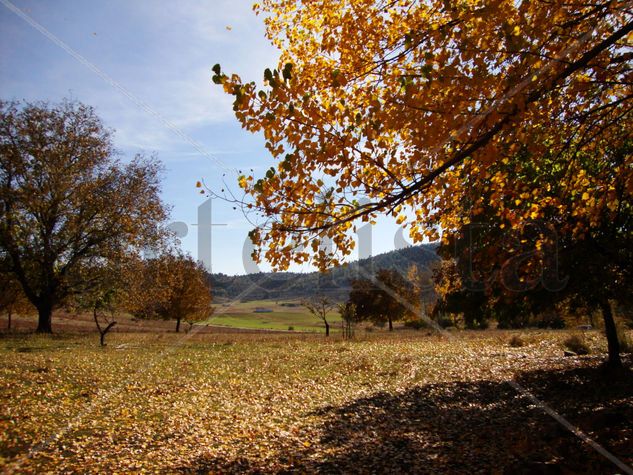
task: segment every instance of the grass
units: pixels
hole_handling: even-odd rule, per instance
[[[133,472],[224,473],[296,471],[303,473],[342,471],[452,471],[460,465],[464,471],[516,470],[517,460],[532,463],[535,456],[564,462],[567,471],[585,467],[600,472],[610,469],[602,460],[516,393],[505,381],[515,379],[583,426],[582,413],[594,414],[598,404],[585,399],[594,393],[611,399],[610,408],[633,407],[632,387],[613,384],[580,389],[560,399],[548,385],[552,377],[570,377],[564,392],[588,378],[583,372],[597,369],[604,355],[582,358],[563,358],[561,348],[566,332],[530,332],[531,347],[509,348],[507,332],[457,332],[448,337],[412,331],[374,332],[352,342],[310,334],[203,334],[194,332],[182,336],[171,333],[112,333],[107,348],[99,348],[96,335],[19,335],[0,338],[0,398],[0,463],[6,472]],[[596,437],[605,437],[611,451],[626,458],[625,440],[633,435],[626,425],[605,432],[595,428]]]
[[[293,327],[294,331],[305,332],[324,332],[324,326],[322,322],[305,308],[299,305],[290,307],[281,305],[287,303],[299,304],[299,302],[291,301],[279,301],[258,300],[254,301],[241,302],[228,305],[218,304],[214,305],[215,311],[214,316],[204,323],[235,328],[253,329],[280,330],[287,331],[289,327]],[[338,331],[341,320],[338,312],[329,312],[328,320],[334,332]],[[256,308],[265,308],[273,311],[264,313],[255,313]]]

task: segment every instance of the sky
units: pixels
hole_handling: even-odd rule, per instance
[[[262,19],[251,11],[252,2],[247,0],[165,1],[134,0],[88,1],[0,0],[0,97],[5,100],[48,101],[55,102],[68,98],[93,106],[105,125],[114,131],[113,142],[124,161],[139,153],[156,156],[164,165],[162,198],[171,208],[169,226],[179,234],[182,248],[214,272],[237,274],[271,270],[265,263],[257,265],[250,261],[247,233],[253,227],[231,204],[214,199],[210,206],[195,186],[200,179],[214,191],[227,186],[237,191],[237,170],[254,170],[263,174],[274,162],[264,146],[264,138],[242,130],[232,111],[232,98],[211,82],[213,64],[219,63],[226,74],[237,73],[244,80],[262,82],[264,68],[276,66],[279,52],[266,38]],[[383,218],[371,232],[371,243],[365,241],[354,257],[364,257],[392,250],[406,245],[392,220]],[[307,272],[315,269],[304,266],[290,269]]]

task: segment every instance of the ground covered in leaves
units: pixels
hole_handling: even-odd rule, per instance
[[[302,335],[113,334],[107,348],[98,348],[95,335],[59,336],[13,336],[0,338],[0,398],[0,463],[6,473],[81,472],[241,473],[245,472],[400,473],[623,473],[618,468],[551,418],[520,387],[550,406],[625,463],[633,463],[633,380],[628,372],[616,378],[599,367],[604,354],[564,358],[561,341],[568,335],[563,332],[528,332],[523,335],[526,346],[515,348],[507,345],[512,333],[490,331],[432,335],[421,332],[365,335],[353,342]],[[598,333],[591,336],[598,351],[603,347]]]

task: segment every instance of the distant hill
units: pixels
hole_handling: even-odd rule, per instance
[[[214,296],[216,300],[237,299],[245,301],[266,299],[279,300],[294,300],[308,297],[318,293],[326,294],[337,300],[346,300],[353,279],[369,277],[381,268],[394,269],[405,275],[411,265],[415,264],[423,275],[430,279],[432,266],[438,259],[435,244],[425,244],[388,252],[350,263],[323,273],[316,272],[306,273],[278,272],[261,273],[238,276],[230,276],[223,274],[211,274],[209,278],[211,282]]]

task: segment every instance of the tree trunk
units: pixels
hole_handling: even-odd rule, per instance
[[[38,312],[38,320],[37,333],[52,333],[52,305],[45,303],[37,306]]]
[[[328,337],[330,332],[330,326],[328,322],[326,321],[323,322],[325,323],[326,335],[324,336]]]
[[[177,318],[176,332],[178,333],[180,329],[181,318]]]
[[[393,331],[393,325],[391,317],[388,317],[388,325],[389,331]]]
[[[105,329],[102,329],[98,317],[97,308],[95,307],[93,310],[93,316],[98,330],[100,334],[100,344],[102,347],[106,346],[105,339],[108,332],[115,326],[117,322],[113,321],[108,324]]]
[[[607,299],[600,302],[600,307],[603,315],[608,346],[608,365],[613,368],[617,369],[622,368],[622,362],[620,356],[620,347],[616,328],[610,304]]]
[[[12,311],[13,310],[9,309],[8,314],[8,320],[7,331],[9,331],[11,330],[12,318]]]
[[[102,347],[106,346],[105,339],[105,338],[107,334],[116,324],[116,322],[112,322],[107,325],[107,326],[104,331],[100,331],[100,344]]]

